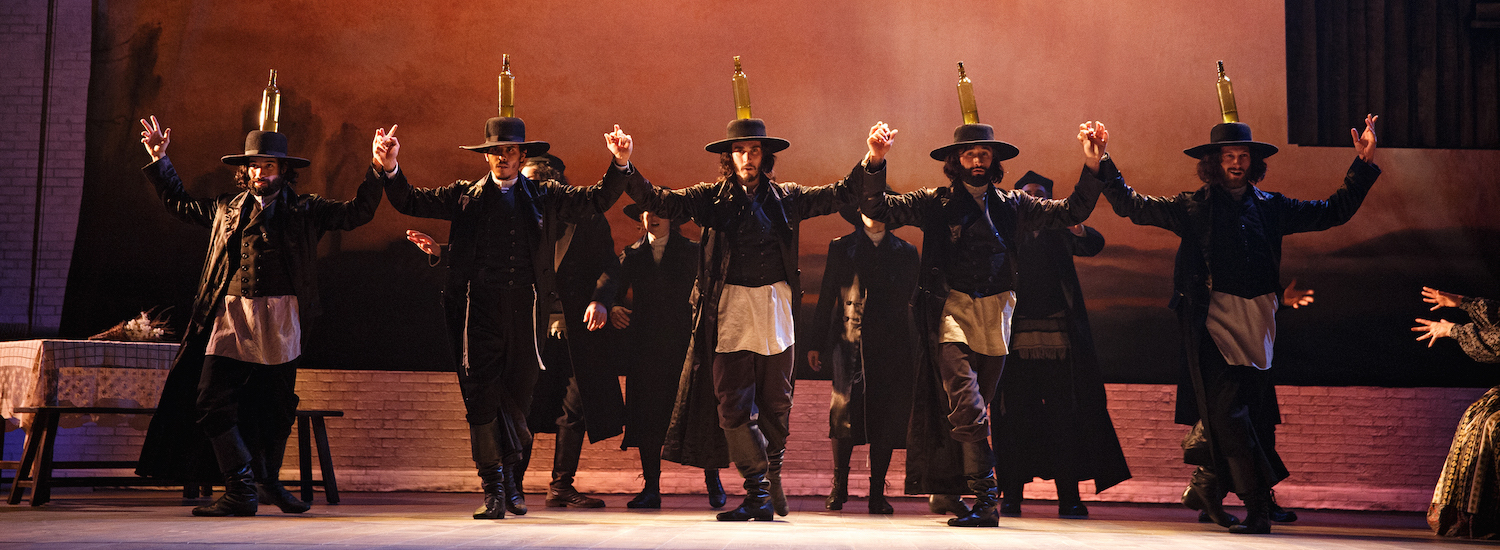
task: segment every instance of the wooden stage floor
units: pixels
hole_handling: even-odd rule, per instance
[[[1027,501],[1022,518],[1003,518],[999,529],[947,528],[942,517],[927,514],[925,499],[896,498],[896,516],[865,515],[863,498],[850,501],[843,512],[826,512],[816,497],[792,497],[792,514],[775,522],[727,523],[714,521],[703,496],[666,496],[662,511],[640,511],[624,508],[631,495],[604,495],[609,507],[592,511],[542,508],[540,495],[530,495],[531,514],[497,521],[478,521],[467,517],[481,497],[472,493],[343,493],[341,505],[327,505],[320,496],[309,514],[287,515],[264,505],[256,518],[192,518],[185,502],[171,491],[63,489],[55,492],[53,501],[42,507],[0,505],[0,548],[93,549],[201,548],[432,549],[436,548],[751,549],[810,548],[821,549],[926,549],[1073,548],[1213,550],[1235,548],[1470,548],[1492,546],[1488,543],[1437,538],[1428,531],[1421,514],[1324,511],[1301,511],[1297,523],[1276,525],[1272,535],[1252,536],[1232,535],[1214,525],[1195,523],[1196,514],[1179,506],[1090,503],[1091,520],[1057,519],[1055,502]]]

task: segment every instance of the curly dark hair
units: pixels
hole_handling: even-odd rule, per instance
[[[1220,159],[1221,149],[1217,149],[1212,152],[1204,154],[1199,160],[1196,167],[1197,176],[1203,183],[1223,187],[1225,176]],[[1246,175],[1246,182],[1253,185],[1264,179],[1268,168],[1264,158],[1259,155],[1252,154],[1250,167]]]
[[[721,153],[720,162],[720,172],[719,181],[729,181],[735,178],[737,173],[735,164],[732,158],[732,153],[727,152]],[[774,168],[776,161],[775,153],[763,152],[761,160],[760,169],[761,174],[770,182],[775,182]]]
[[[943,164],[943,173],[954,183],[962,181],[964,174],[968,171],[961,165],[960,156],[968,148],[961,148],[949,153]],[[1004,169],[1001,161],[995,156],[990,167],[986,171],[992,184],[999,185],[1004,176]]]
[[[279,172],[280,176],[288,187],[294,187],[298,178],[298,171],[285,160],[278,160]],[[248,166],[241,166],[236,169],[234,177],[234,183],[238,189],[251,189]]]
[[[565,185],[570,184],[563,172],[554,167],[547,157],[530,157],[525,160],[522,165],[523,170],[527,167],[536,167],[532,177],[528,178],[533,181],[539,181],[554,180]]]

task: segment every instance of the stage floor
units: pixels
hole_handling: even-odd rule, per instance
[[[1057,519],[1055,501],[1027,501],[1022,518],[1003,518],[998,529],[947,528],[942,517],[927,514],[925,499],[895,498],[896,516],[869,516],[863,498],[850,501],[843,512],[826,512],[819,498],[793,497],[791,515],[774,522],[727,523],[714,521],[703,496],[667,496],[660,511],[641,511],[624,508],[631,495],[605,495],[608,507],[589,511],[540,507],[542,497],[531,494],[531,514],[497,521],[478,521],[467,517],[481,498],[476,494],[430,493],[342,493],[343,503],[329,506],[319,497],[310,513],[289,516],[264,505],[256,518],[191,518],[185,502],[170,491],[57,489],[52,502],[39,508],[0,505],[0,548],[113,549],[247,547],[282,549],[305,548],[335,549],[354,548],[427,549],[431,548],[760,549],[788,548],[849,549],[1141,548],[1198,550],[1215,549],[1476,547],[1474,542],[1439,539],[1428,531],[1421,514],[1320,511],[1299,511],[1299,522],[1275,525],[1273,535],[1252,536],[1232,535],[1214,525],[1195,523],[1196,514],[1179,506],[1090,503],[1091,520]]]

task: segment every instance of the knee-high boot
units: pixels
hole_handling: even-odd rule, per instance
[[[519,462],[506,466],[505,490],[507,503],[506,505],[507,511],[514,515],[524,515],[529,511],[525,498],[523,486],[524,477],[529,466],[532,449],[532,444],[529,440],[520,453],[521,457]]]
[[[250,467],[251,457],[241,437],[237,427],[231,427],[227,430],[209,439],[219,467],[225,478],[225,490],[223,495],[210,505],[196,507],[191,511],[194,516],[220,517],[227,516],[255,516],[258,506],[254,476]]]
[[[1239,519],[1225,511],[1222,505],[1222,501],[1227,492],[1222,487],[1216,474],[1210,469],[1200,466],[1193,473],[1189,484],[1185,490],[1181,500],[1184,505],[1190,509],[1200,511],[1200,522],[1211,521],[1223,527],[1228,527],[1239,523]]]
[[[726,442],[729,448],[729,453],[744,481],[746,493],[744,501],[737,508],[717,514],[718,521],[746,521],[753,520],[769,521],[774,519],[770,491],[770,482],[767,478],[769,462],[765,454],[765,439],[749,425],[738,428],[725,430]]]
[[[832,445],[834,464],[832,486],[829,496],[825,499],[825,509],[833,511],[841,510],[848,499],[848,478],[853,447],[847,439],[833,438]]]
[[[1238,495],[1246,503],[1246,516],[1243,522],[1237,525],[1233,525],[1228,528],[1230,533],[1241,534],[1269,534],[1271,530],[1270,508],[1271,496],[1269,489],[1264,489]]]
[[[501,456],[499,431],[499,419],[480,425],[470,425],[471,450],[478,474],[481,480],[484,497],[483,504],[471,515],[475,519],[503,519],[506,513],[505,484],[505,470],[501,462]]]
[[[557,434],[551,483],[545,505],[551,507],[598,508],[606,506],[604,501],[583,494],[577,491],[573,484],[577,472],[585,434],[583,431],[560,427]]]
[[[287,438],[283,437],[273,437],[258,453],[261,459],[260,471],[256,472],[258,489],[258,497],[261,502],[275,505],[284,513],[302,513],[311,509],[311,504],[300,500],[285,488],[279,479],[279,473],[283,464]]]
[[[963,453],[963,460],[969,487],[975,494],[975,503],[969,515],[948,520],[949,526],[964,527],[997,527],[999,516],[997,505],[998,496],[997,483],[994,472],[994,454],[987,439],[974,442],[966,442],[962,443]]]
[[[788,504],[781,481],[782,466],[785,454],[785,448],[773,454],[768,454],[768,471],[767,478],[769,482],[769,494],[775,513],[779,516],[786,516],[789,512]]]
[[[719,470],[715,468],[713,469],[705,469],[704,474],[705,484],[709,502],[712,509],[718,509],[724,506],[727,502],[727,495],[720,479]]]

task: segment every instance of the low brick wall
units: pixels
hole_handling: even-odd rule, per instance
[[[1393,389],[1368,387],[1278,387],[1284,421],[1278,432],[1278,446],[1293,476],[1277,487],[1277,499],[1286,506],[1360,510],[1425,511],[1460,414],[1485,390],[1444,388]],[[347,490],[477,491],[457,384],[452,374],[304,369],[298,375],[303,409],[339,409],[347,416],[327,420],[340,488]],[[1181,463],[1178,443],[1185,429],[1171,422],[1175,387],[1165,385],[1110,384],[1109,407],[1134,478],[1098,496],[1086,482],[1085,500],[1173,503],[1180,495],[1191,468]],[[830,446],[827,437],[828,381],[799,381],[784,479],[787,493],[803,495],[826,494],[831,476]],[[63,430],[56,459],[129,459],[136,453],[143,436],[128,419],[118,418]],[[636,452],[619,449],[620,438],[585,445],[577,487],[588,493],[635,493],[641,486]],[[553,442],[549,433],[539,438],[526,482],[529,493],[544,492],[550,470]],[[701,471],[669,463],[664,465],[663,490],[672,493],[703,493]],[[860,495],[867,493],[867,466],[862,447],[855,452],[850,492]],[[901,488],[905,453],[897,450],[888,480],[890,487]],[[1055,493],[1050,483],[1038,481],[1027,486],[1027,498],[1051,499]],[[5,458],[19,457],[19,432],[7,433]],[[287,458],[286,478],[295,478],[295,434]],[[731,469],[722,473],[726,485],[736,493],[738,476]]]

